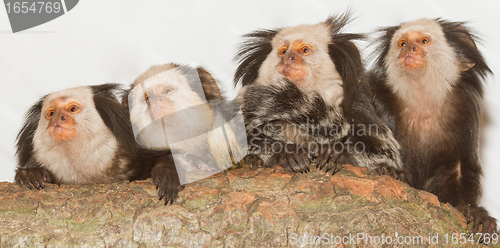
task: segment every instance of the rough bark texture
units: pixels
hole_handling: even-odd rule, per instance
[[[414,189],[387,176],[379,176],[360,168],[345,165],[343,170],[332,176],[322,171],[314,170],[305,174],[295,174],[273,169],[236,169],[187,185],[173,205],[165,206],[157,198],[157,191],[150,181],[82,186],[60,185],[50,185],[39,191],[22,188],[12,183],[0,183],[0,246],[5,247],[259,247],[400,247],[415,246],[408,244],[397,244],[397,237],[411,238],[421,236],[424,243],[438,242],[435,247],[451,246],[454,233],[457,237],[468,229],[465,218],[450,205],[440,203],[435,195]],[[371,235],[373,240],[362,239],[360,235]],[[389,241],[388,237],[392,238],[392,244],[380,244]],[[313,244],[315,235],[322,237]],[[340,246],[335,244],[344,241]]]

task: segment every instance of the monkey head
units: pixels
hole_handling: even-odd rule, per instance
[[[144,82],[144,86],[145,90],[144,97],[145,102],[149,105],[150,115],[156,120],[176,112],[180,110],[195,106],[202,103],[203,101],[199,95],[190,88],[186,78],[182,75],[175,71],[168,71],[149,79]]]
[[[234,76],[235,85],[241,83],[242,87],[252,84],[270,86],[285,86],[291,82],[303,91],[317,94],[330,105],[339,105],[344,100],[344,94],[349,95],[356,90],[363,73],[363,66],[360,54],[353,41],[364,38],[363,34],[347,33],[342,32],[344,28],[350,21],[350,13],[340,15],[333,15],[323,22],[312,25],[308,24],[272,30],[259,30],[245,35],[246,40],[242,43],[235,59],[239,64]]]
[[[258,81],[262,83],[267,83],[268,79],[275,78],[284,77],[301,88],[308,89],[314,86],[312,82],[320,82],[321,80],[336,79],[341,80],[339,75],[336,70],[334,64],[329,55],[328,45],[332,40],[329,24],[324,23],[320,23],[315,25],[302,25],[294,27],[283,28],[275,35],[271,42],[272,50],[267,57],[260,68]]]
[[[118,87],[113,84],[99,86],[85,86],[68,89],[46,95],[35,107],[38,119],[28,119],[28,125],[21,131],[21,138],[33,129],[33,136],[18,142],[18,151],[29,151],[29,156],[24,153],[19,153],[21,166],[25,166],[27,159],[32,157],[34,161],[52,172],[60,183],[80,184],[123,180],[127,175],[120,172],[127,164],[128,156],[133,156],[136,151],[130,126],[125,120],[126,112],[114,97],[111,91]],[[118,166],[111,176],[102,172],[116,165]],[[119,154],[128,154],[118,163],[113,162]]]
[[[402,24],[392,37],[386,60],[386,66],[389,75],[404,75],[408,77],[416,77],[420,78],[427,76],[434,78],[438,78],[443,76],[450,81],[455,81],[458,77],[461,70],[466,68],[461,66],[461,62],[453,48],[447,40],[440,24],[437,20],[427,19],[422,19],[415,21]]]
[[[69,142],[80,137],[89,137],[90,132],[109,132],[107,128],[94,107],[93,96],[92,90],[87,87],[79,87],[59,92],[53,93],[45,97],[42,106],[42,111],[37,130],[35,133],[35,142],[42,140],[58,143],[65,142]]]
[[[181,110],[196,106],[200,104],[207,103],[201,87],[196,88],[190,80],[179,67],[178,65],[172,64],[155,66],[139,76],[133,84],[129,97],[131,120],[134,125],[141,129],[149,125],[152,121],[160,119]],[[193,72],[196,73],[196,68]]]
[[[385,49],[384,64],[388,83],[394,92],[411,105],[418,105],[423,96],[431,104],[442,104],[454,85],[460,77],[462,71],[466,71],[475,66],[471,59],[467,59],[468,53],[460,49],[465,46],[470,47],[471,51],[477,51],[474,41],[468,32],[460,26],[449,28],[442,25],[452,25],[445,22],[433,19],[422,19],[411,22],[404,23],[400,26],[386,29],[386,39],[389,43]]]
[[[220,93],[214,80],[204,69],[174,64],[168,64],[159,66],[154,66],[139,76],[134,83],[126,101],[129,106],[130,118],[134,130],[140,144],[149,148],[168,148],[167,135],[170,141],[175,140],[182,140],[187,137],[195,137],[197,133],[208,132],[212,126],[210,115],[209,106],[206,99],[220,99]],[[213,96],[209,93],[205,97],[205,92],[218,92]]]

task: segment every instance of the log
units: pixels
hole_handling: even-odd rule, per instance
[[[261,168],[255,169],[232,169],[187,185],[173,204],[165,206],[163,202],[158,200],[157,190],[150,180],[142,181],[93,185],[49,185],[41,190],[31,190],[6,181],[0,184],[0,247],[281,247],[383,247],[406,247],[421,244],[432,247],[451,246],[453,234],[457,238],[468,229],[465,218],[449,204],[440,203],[435,195],[412,188],[408,185],[387,176],[379,176],[362,168],[345,165],[335,176],[318,170],[303,174],[288,173],[280,169]],[[465,246],[476,246],[469,241]]]

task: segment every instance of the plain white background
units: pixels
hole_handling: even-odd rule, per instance
[[[426,17],[431,18],[441,17],[453,21],[468,21],[470,26],[484,39],[479,47],[494,73],[500,76],[500,41],[498,3],[494,0],[456,1],[432,1],[428,0],[414,1],[365,0],[351,1],[152,1],[113,0],[109,1],[85,0],[80,2],[73,10],[52,21],[20,33],[12,34],[5,8],[0,8],[0,114],[0,181],[13,181],[16,164],[15,155],[15,138],[21,127],[25,113],[39,98],[48,93],[75,86],[113,82],[130,85],[136,77],[150,66],[169,62],[192,63],[206,67],[219,81],[230,96],[235,95],[231,85],[235,64],[232,60],[243,34],[261,28],[272,28],[320,22],[326,19],[330,14],[341,13],[350,8],[356,18],[345,30],[351,32],[371,32],[378,28]],[[491,76],[485,84],[485,106],[490,121],[484,132],[481,150],[484,174],[483,183],[484,189],[483,204],[496,218],[500,218],[500,199],[497,191],[500,187],[500,90],[497,77]],[[358,43],[366,58],[370,42]]]

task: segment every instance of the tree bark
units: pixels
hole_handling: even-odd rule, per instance
[[[420,242],[432,247],[452,246],[452,236],[458,237],[468,229],[465,218],[449,204],[440,203],[435,195],[412,188],[387,176],[379,176],[362,168],[345,165],[343,169],[333,176],[322,171],[314,170],[304,174],[289,173],[279,169],[233,169],[187,185],[173,205],[166,205],[158,200],[156,188],[149,180],[136,182],[78,186],[74,185],[49,185],[41,190],[31,190],[6,182],[0,183],[0,236],[0,247],[280,247],[404,247],[413,246]],[[468,241],[464,246],[476,246]]]

